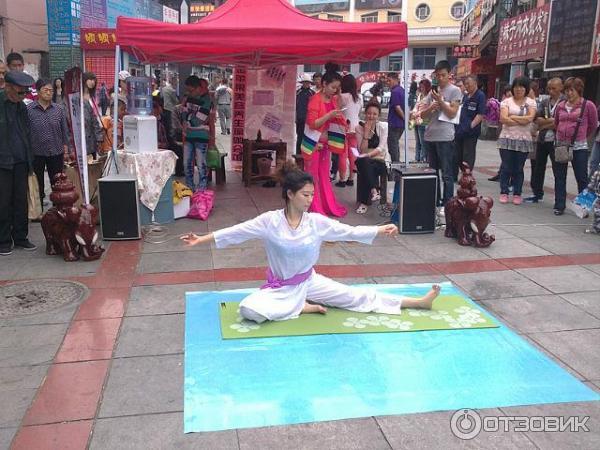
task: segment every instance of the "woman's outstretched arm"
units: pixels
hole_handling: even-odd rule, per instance
[[[378,231],[377,233],[378,235],[382,235],[393,236],[398,234],[398,229],[396,225],[392,224],[385,224],[387,225],[382,225],[378,227]]]
[[[207,234],[203,235],[197,235],[192,232],[188,234],[184,235],[179,238],[187,243],[187,244],[192,246],[200,244],[210,243],[214,242],[214,234],[212,233]]]
[[[253,239],[259,239],[263,238],[273,215],[276,211],[271,211],[262,214],[255,218],[230,227],[219,230],[209,234],[199,236],[192,233],[181,237],[181,239],[192,245],[214,242],[217,248],[223,248],[228,246],[238,244]]]
[[[317,222],[317,229],[323,241],[335,242],[338,241],[355,241],[370,245],[377,235],[387,235],[392,236],[398,233],[396,225],[391,224],[379,226],[351,226],[318,214],[312,216]]]

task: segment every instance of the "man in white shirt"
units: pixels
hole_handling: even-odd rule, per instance
[[[231,104],[233,96],[232,88],[230,88],[226,76],[221,81],[215,92],[215,97],[217,104],[217,110],[219,118],[221,130],[221,134],[231,134]]]

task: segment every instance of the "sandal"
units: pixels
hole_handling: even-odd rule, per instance
[[[376,194],[372,194],[371,199],[372,202],[375,202],[380,200],[381,199],[381,195],[378,193],[374,193]]]
[[[365,214],[367,212],[368,208],[366,205],[361,205],[356,209],[356,213],[359,214]]]

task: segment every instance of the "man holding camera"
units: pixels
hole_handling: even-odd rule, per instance
[[[443,60],[437,63],[435,67],[435,80],[437,84],[433,84],[431,91],[423,101],[426,106],[421,112],[421,117],[430,119],[425,132],[425,145],[430,167],[441,173],[443,188],[443,196],[441,196],[438,187],[438,205],[444,207],[447,202],[453,195],[454,188],[453,181],[454,144],[455,130],[453,121],[457,114],[463,95],[460,89],[453,85],[450,81],[451,66],[447,61]]]

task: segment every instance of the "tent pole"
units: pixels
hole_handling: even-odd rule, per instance
[[[403,81],[405,93],[404,98],[404,119],[405,125],[404,130],[404,162],[405,166],[408,166],[408,143],[409,121],[409,116],[410,114],[408,98],[409,98],[410,87],[408,84],[408,73],[407,69],[408,55],[408,47],[406,47],[403,52]]]
[[[113,104],[113,124],[112,157],[113,162],[116,173],[118,174],[119,170],[117,160],[117,149],[118,117],[118,113],[119,85],[118,87],[119,79],[120,57],[120,46],[116,44],[115,51],[115,70],[114,81]]]
[[[79,113],[80,127],[81,149],[81,161],[78,160],[79,166],[80,174],[83,174],[82,179],[82,185],[81,189],[82,193],[82,202],[85,206],[89,204],[89,186],[88,177],[87,154],[87,150],[85,136],[84,104],[83,73],[81,73],[79,81],[80,82],[79,91]]]

